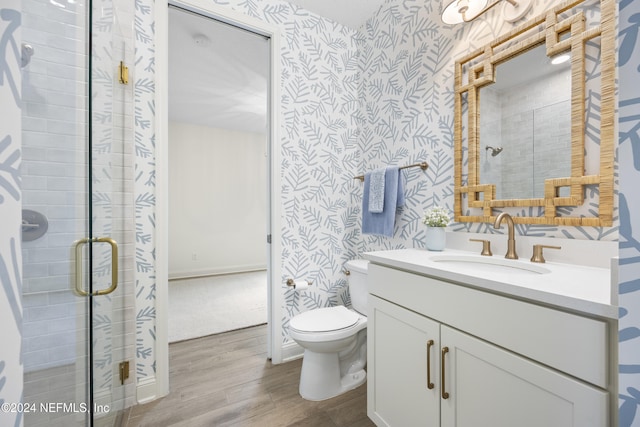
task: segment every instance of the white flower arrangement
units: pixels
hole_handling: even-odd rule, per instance
[[[446,227],[450,223],[450,219],[449,212],[444,208],[437,206],[428,209],[424,212],[423,223],[430,227]]]

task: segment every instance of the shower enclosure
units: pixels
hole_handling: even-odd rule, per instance
[[[127,1],[116,7],[117,0],[51,0],[45,1],[22,1],[22,161],[21,168],[23,215],[22,227],[23,275],[22,360],[24,367],[24,426],[54,426],[117,425],[121,411],[133,403],[135,367],[134,278],[133,257],[135,234],[133,200],[134,161],[133,144],[133,87],[128,81],[126,64],[133,65],[133,5]]]

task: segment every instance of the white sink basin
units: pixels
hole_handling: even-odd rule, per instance
[[[440,255],[434,255],[430,256],[430,260],[437,263],[468,271],[493,273],[497,272],[513,274],[549,274],[550,270],[542,266],[526,262],[499,257],[479,256],[455,254],[444,254]]]

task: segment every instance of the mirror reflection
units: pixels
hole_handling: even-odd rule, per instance
[[[554,65],[551,61],[559,59],[560,55],[555,58],[548,58],[543,44],[497,66],[495,83],[480,88],[480,128],[479,132],[480,180],[481,184],[496,184],[496,199],[544,198],[544,179],[571,176],[571,74],[569,57],[563,62]]]
[[[455,62],[454,75],[455,84],[454,159],[456,173],[454,179],[454,219],[459,222],[489,222],[504,208],[510,209],[517,223],[586,226],[611,226],[613,218],[614,189],[615,101],[615,2],[608,0],[594,3],[578,1],[565,3],[533,18],[509,32],[462,56]],[[571,61],[553,68],[547,55],[554,57],[570,51]]]

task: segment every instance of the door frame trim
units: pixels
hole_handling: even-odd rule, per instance
[[[156,27],[156,118],[154,122],[156,137],[156,241],[156,374],[154,396],[150,395],[149,383],[138,384],[138,402],[148,401],[169,394],[168,332],[168,140],[168,5],[171,4],[270,38],[269,116],[269,181],[267,234],[272,234],[271,243],[268,247],[268,331],[267,352],[273,363],[282,363],[282,343],[279,339],[282,326],[282,305],[283,295],[280,284],[282,247],[281,242],[281,192],[279,119],[280,115],[280,89],[279,85],[281,73],[279,60],[280,50],[280,29],[273,25],[206,0],[168,0],[167,3],[156,3],[155,13]]]

